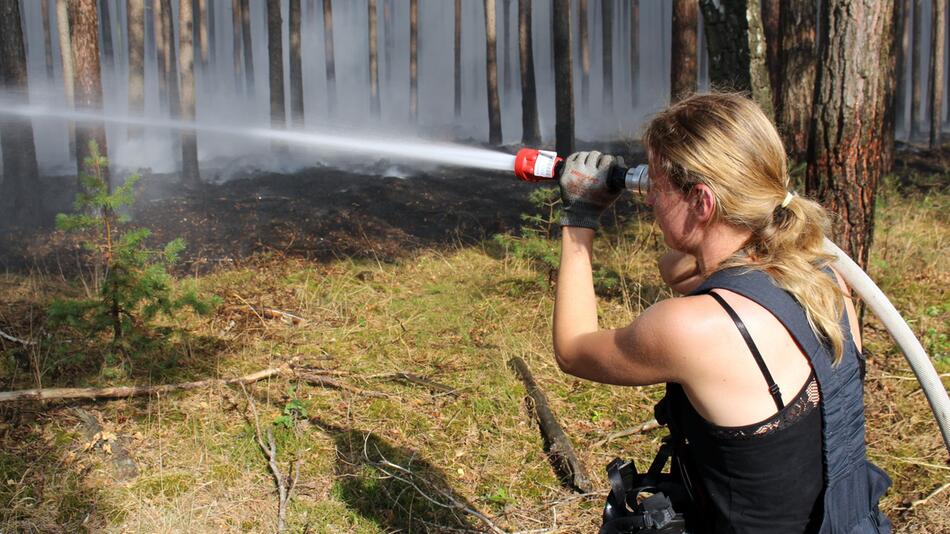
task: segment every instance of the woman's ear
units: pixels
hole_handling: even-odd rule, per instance
[[[706,184],[695,184],[691,190],[690,199],[691,206],[697,218],[703,222],[708,222],[712,220],[715,213],[716,205],[716,199],[711,189]]]

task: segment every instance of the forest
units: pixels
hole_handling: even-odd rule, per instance
[[[950,440],[937,422],[950,380],[950,179],[950,59],[945,0],[0,0],[0,482],[0,532],[589,532],[598,530],[609,484],[604,467],[617,456],[647,467],[667,433],[652,413],[665,388],[608,386],[575,378],[559,370],[550,339],[558,267],[561,203],[555,182],[525,183],[515,179],[514,157],[524,148],[556,151],[596,150],[622,157],[628,166],[646,162],[641,129],[657,113],[693,92],[728,91],[748,95],[779,129],[796,193],[817,200],[834,215],[830,237],[886,293],[922,347],[940,395],[921,385],[918,369],[870,303],[861,303],[868,457],[894,480],[880,505],[898,532],[950,532]],[[651,208],[627,193],[611,207],[595,244],[593,277],[602,328],[621,328],[660,300],[676,296],[657,273],[657,261],[667,250]]]

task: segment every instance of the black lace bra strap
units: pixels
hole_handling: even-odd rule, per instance
[[[744,339],[764,377],[768,386],[768,390],[780,412],[785,406],[778,386],[773,379],[760,353],[752,339],[746,327],[734,310],[722,297],[714,292],[710,291],[706,294],[710,294],[725,310],[732,319]]]

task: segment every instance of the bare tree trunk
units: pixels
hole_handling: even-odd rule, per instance
[[[631,81],[631,91],[632,103],[635,107],[638,101],[639,81],[639,0],[631,0],[630,11],[630,59]]]
[[[378,38],[377,23],[377,9],[376,0],[368,0],[368,35],[370,87],[370,104],[371,112],[374,117],[379,117],[380,111],[379,79],[378,72],[378,49],[377,42]]]
[[[867,268],[874,227],[874,206],[878,184],[883,172],[883,145],[888,140],[885,126],[887,109],[887,77],[892,49],[893,0],[883,0],[867,3],[844,0],[827,0],[821,14],[817,79],[815,96],[813,130],[809,144],[806,191],[838,216],[834,231],[834,239],[862,268]],[[863,84],[852,83],[862,78]]]
[[[781,21],[782,13],[783,9],[782,0],[761,0],[761,15],[766,48],[766,62],[772,94],[773,109],[778,109],[782,82],[781,73]],[[801,6],[810,10],[816,9],[813,1],[811,6]]]
[[[47,81],[53,80],[53,60],[52,53],[51,30],[51,26],[49,4],[49,0],[41,0],[41,13],[44,41],[45,63]]]
[[[603,38],[602,43],[603,79],[604,89],[603,93],[604,101],[604,107],[608,112],[612,112],[613,108],[613,24],[614,17],[613,10],[613,0],[602,0],[602,34]]]
[[[181,110],[181,104],[179,80],[178,65],[176,51],[173,12],[171,6],[171,0],[161,0],[162,4],[162,12],[163,52],[167,83],[169,95],[169,110],[170,116],[176,118],[180,116]],[[177,135],[173,135],[177,140]]]
[[[242,64],[243,60],[242,45],[242,20],[240,0],[232,0],[232,30],[233,34],[232,47],[233,64],[235,80],[235,85],[237,92],[240,92],[243,86],[242,81]]]
[[[770,119],[774,116],[768,72],[765,55],[766,47],[759,0],[720,0],[717,7],[715,0],[699,0],[703,14],[710,60],[710,83],[714,88],[747,91]]]
[[[109,0],[100,0],[101,15],[100,20],[100,29],[102,33],[103,50],[102,52],[107,66],[111,69],[115,68],[112,28],[109,4]]]
[[[929,95],[931,100],[930,109],[930,124],[929,147],[933,149],[939,147],[941,143],[943,84],[943,77],[945,22],[944,2],[940,0],[932,0],[931,55],[931,63]]]
[[[198,22],[195,28],[196,35],[198,39],[200,54],[200,65],[202,73],[206,73],[209,62],[209,51],[208,14],[208,9],[207,0],[197,0],[198,6],[197,16],[196,18]]]
[[[15,224],[27,227],[39,222],[40,200],[36,184],[39,178],[32,121],[28,118],[1,117],[0,122],[0,146],[4,173],[0,188],[0,208],[4,217],[10,217]],[[0,89],[17,104],[29,105],[28,88],[27,61],[18,0],[0,0]]]
[[[457,119],[461,116],[461,95],[462,91],[461,78],[461,32],[462,28],[461,21],[461,0],[455,0],[454,17],[454,110],[454,114]]]
[[[897,87],[896,58],[900,45],[899,21],[900,17],[900,0],[890,0],[891,11],[891,23],[885,27],[886,31],[882,37],[887,47],[887,53],[882,61],[884,85],[883,89],[885,106],[881,139],[882,147],[882,154],[881,159],[882,173],[888,173],[893,169],[895,152],[896,110],[896,91]],[[863,320],[864,306],[860,311],[861,315],[860,319]]]
[[[410,0],[410,118],[413,123],[417,123],[418,119],[418,0]]]
[[[252,96],[255,92],[255,78],[253,62],[253,55],[252,38],[250,20],[251,15],[248,0],[240,0],[243,52],[246,94]]]
[[[589,5],[587,0],[579,0],[579,40],[581,68],[581,103],[582,109],[587,109],[589,105],[589,89],[590,67],[590,42],[588,26]]]
[[[794,160],[804,161],[807,155],[809,133],[811,126],[814,99],[817,51],[816,35],[817,11],[814,0],[788,0],[780,12],[780,36],[781,42],[779,62],[781,67],[780,76],[783,82],[773,89],[778,96],[776,100],[776,121],[788,153]]]
[[[102,108],[102,89],[98,37],[98,15],[96,7],[96,0],[71,0],[71,42],[74,56],[75,102],[77,108],[97,110]],[[95,141],[98,145],[100,155],[107,157],[108,153],[104,126],[100,123],[83,122],[76,126],[76,155],[78,172],[85,173],[85,159],[90,156],[89,141]],[[104,169],[104,179],[111,189],[111,181],[108,169]]]
[[[921,0],[914,0],[913,13],[912,44],[911,68],[912,72],[911,77],[912,90],[910,118],[910,134],[908,140],[912,141],[920,134],[921,90],[920,86],[921,82],[921,71],[922,67],[921,46],[922,35],[921,32]]]
[[[163,9],[163,0],[153,0],[153,29],[155,44],[158,86],[159,84],[159,100],[161,105],[165,107],[169,106],[168,84],[167,69],[165,55],[165,30],[164,32],[165,21],[162,13]]]
[[[671,85],[670,96],[671,102],[679,100],[697,90],[697,46],[698,4],[692,0],[674,0],[672,17],[671,74]]]
[[[574,152],[574,104],[572,70],[573,62],[572,58],[571,17],[570,0],[554,0],[552,17],[553,21],[555,88],[556,127],[556,151],[565,156]]]
[[[67,107],[71,109],[75,106],[75,85],[73,53],[71,43],[71,34],[69,18],[69,9],[66,0],[56,0],[57,29],[60,48],[65,97]],[[68,125],[69,154],[76,154],[75,123],[70,121]]]
[[[144,0],[129,0],[127,8],[127,21],[129,36],[129,59],[128,88],[129,110],[130,114],[140,116],[144,114],[145,90],[144,84],[145,66],[144,58],[145,32]],[[133,140],[141,140],[143,133],[142,127],[130,126],[128,130],[128,139]]]
[[[192,0],[179,0],[179,43],[180,95],[181,99],[180,116],[183,121],[193,121],[195,117],[195,86],[194,65],[195,61],[194,34],[194,17]],[[196,133],[191,130],[181,130],[180,135],[180,141],[182,153],[182,167],[181,180],[184,186],[194,187],[200,184],[200,174],[197,155],[197,142]]]
[[[510,35],[511,21],[510,15],[511,11],[511,0],[503,0],[502,8],[503,12],[501,19],[503,28],[503,49],[502,49],[504,76],[503,83],[504,93],[509,94],[511,87],[511,39]]]
[[[304,110],[301,46],[301,9],[300,0],[290,0],[289,11],[290,81],[291,114],[292,124],[299,127],[305,124]]]
[[[208,45],[208,60],[213,70],[215,65],[217,64],[217,54],[216,33],[217,29],[216,20],[216,2],[212,0],[208,5],[207,13],[208,17],[207,27]],[[216,76],[212,75],[212,83],[216,80]]]
[[[271,124],[277,128],[284,128],[286,124],[286,118],[284,92],[284,75],[283,64],[281,4],[280,0],[267,0],[268,55],[269,61],[269,84],[271,119]]]
[[[336,107],[335,66],[333,28],[332,0],[323,0],[323,13],[324,31],[326,74],[328,102],[329,111],[331,116],[334,112]]]
[[[391,52],[394,46],[393,21],[393,0],[383,0],[384,22],[384,28],[385,40],[384,53],[386,68],[386,78],[387,82],[391,81],[392,75],[392,69]]]
[[[495,0],[484,0],[486,39],[486,65],[487,95],[489,126],[489,144],[500,145],[502,141],[501,117],[498,87],[498,74],[496,44],[496,7]]]
[[[523,132],[522,143],[527,146],[537,146],[541,141],[537,101],[533,49],[532,24],[532,11],[531,0],[519,0],[519,48],[522,100],[522,124]]]
[[[908,63],[910,23],[910,11],[911,7],[910,0],[897,0],[896,4],[899,10],[896,21],[897,31],[899,38],[899,47],[896,56],[896,79],[897,77],[896,100],[900,124],[906,127],[907,115],[905,104],[908,92],[906,86],[908,79],[905,72]],[[905,128],[905,137],[910,130]]]

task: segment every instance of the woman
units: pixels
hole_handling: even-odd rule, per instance
[[[888,532],[890,525],[877,509],[877,501],[891,482],[865,458],[863,398],[859,329],[847,288],[828,267],[833,258],[822,251],[822,240],[829,226],[827,213],[817,203],[789,193],[785,153],[776,129],[752,101],[733,94],[693,95],[654,117],[644,135],[652,185],[648,199],[670,251],[660,262],[662,277],[685,296],[657,302],[626,328],[603,330],[598,327],[590,253],[600,214],[617,196],[606,188],[606,177],[614,158],[594,152],[569,156],[560,182],[564,212],[561,261],[554,314],[554,349],[558,364],[567,373],[603,383],[622,385],[666,384],[670,423],[687,438],[687,454],[705,497],[702,516],[690,526],[721,532]]]

